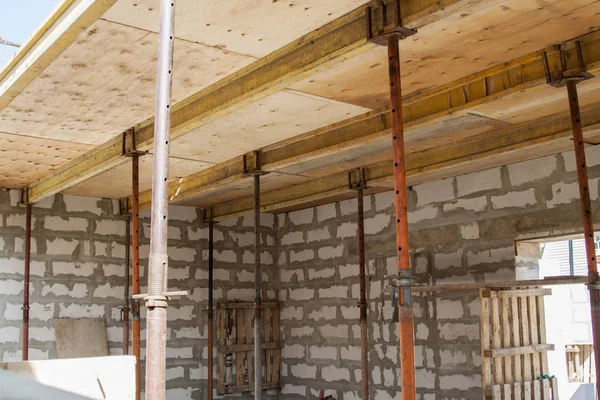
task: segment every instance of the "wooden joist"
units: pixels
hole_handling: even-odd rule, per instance
[[[247,173],[249,164],[266,172],[290,172],[291,165],[297,165],[292,173],[303,173],[314,165],[322,165],[336,155],[343,161],[344,156],[357,149],[368,147],[383,152],[389,149],[389,132],[391,125],[388,110],[384,108],[331,125],[266,148],[257,153],[249,153],[178,180],[169,185],[169,195],[172,202],[177,203],[196,197],[227,189],[234,190],[247,186],[250,178]],[[511,95],[518,91],[532,90],[547,83],[542,56],[542,50],[506,63],[496,66],[432,90],[405,99],[403,112],[408,139],[412,131],[468,112],[473,107]],[[426,174],[436,170],[450,169],[459,164],[530,146],[538,146],[570,135],[571,125],[568,115],[562,114],[542,118],[531,122],[514,125],[459,141],[454,145],[442,146],[437,149],[417,151],[407,155],[408,175]],[[600,63],[600,33],[593,33],[578,39],[582,42],[588,69],[599,69]],[[589,110],[600,105],[595,103],[583,116],[583,123],[588,131],[600,127],[600,119],[597,110]],[[560,64],[560,53],[554,48],[545,49],[552,73],[556,75]],[[149,208],[151,196],[149,190],[141,194],[141,208]],[[386,186],[391,176],[379,177],[372,185]],[[573,41],[568,41],[563,46],[569,52]],[[574,70],[574,65],[567,63],[568,70]],[[574,55],[568,52],[567,59],[572,60]],[[377,165],[369,165],[368,169],[378,169]]]
[[[534,124],[524,124],[503,129],[497,132],[487,133],[444,147],[438,147],[406,155],[407,177],[408,184],[412,185],[424,182],[428,177],[439,179],[461,173],[460,169],[486,159],[492,160],[485,165],[488,168],[505,163],[506,159],[492,157],[502,154],[506,156],[511,152],[524,151],[531,147],[569,137],[571,133],[568,117],[562,117],[557,120],[544,121]],[[262,212],[283,212],[299,208],[345,199],[353,196],[353,191],[348,188],[348,170],[295,185],[268,192],[261,195]],[[388,161],[364,166],[369,188],[367,194],[390,189],[393,177],[392,164]],[[253,198],[250,196],[213,205],[212,217],[217,220],[246,214],[252,210]],[[600,130],[600,109],[594,109],[584,113],[583,119],[585,127],[583,131]],[[520,159],[526,159],[540,157],[548,154],[531,152],[521,154]]]
[[[365,40],[365,8],[361,7],[256,62],[174,106],[172,118],[172,139],[184,134],[213,118],[217,118],[285,87],[341,60],[367,50],[373,45]],[[442,121],[447,118],[467,113],[471,108],[547,84],[542,54],[546,52],[551,75],[556,76],[561,74],[560,53],[556,46],[552,46],[406,99],[403,113],[410,135],[410,128]],[[297,148],[277,149],[261,153],[261,169],[276,171],[295,162],[325,155],[382,138],[389,125],[385,110],[379,110],[361,121],[351,120],[320,130],[322,135],[306,135],[316,141],[305,153],[297,141]],[[127,157],[117,148],[122,138],[116,138],[92,157],[86,156],[76,159],[28,186],[30,201],[35,202],[79,183],[83,173],[86,179],[107,170]],[[170,185],[169,193],[175,203],[200,193],[245,180],[241,158],[236,161],[229,161]],[[448,1],[442,12],[439,8],[439,2],[431,0],[424,1],[410,0],[402,3],[405,26],[417,27],[450,14],[454,8],[464,5],[465,1]],[[588,71],[593,72],[600,67],[600,33],[595,32],[579,38]],[[135,139],[138,151],[152,148],[153,124],[151,119],[135,126]],[[573,41],[563,43],[567,72],[577,70],[578,66]],[[142,193],[142,205],[149,206]],[[419,2],[419,7],[410,5]]]

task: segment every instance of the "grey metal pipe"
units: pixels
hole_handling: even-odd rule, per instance
[[[173,56],[174,40],[174,22],[175,0],[161,0],[159,42],[154,135],[154,155],[152,189],[151,230],[150,250],[148,276],[147,320],[146,395],[146,400],[165,400],[166,352],[166,321],[168,300],[165,294],[167,287],[168,258],[167,251],[168,195],[167,188],[169,160],[170,125]]]
[[[254,331],[255,341],[254,345],[255,361],[254,371],[255,375],[255,399],[262,399],[262,349],[261,351],[262,335],[261,325],[262,319],[262,278],[260,260],[260,176],[258,173],[254,175],[254,224],[255,242],[254,246],[255,258],[255,318]]]

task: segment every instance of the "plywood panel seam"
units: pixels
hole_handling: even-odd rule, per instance
[[[217,45],[213,46],[202,42],[189,40],[179,37],[175,34],[175,39],[178,41],[195,44],[214,49],[222,51],[227,54],[232,54],[241,56],[257,60],[255,56],[226,49],[222,47]],[[145,37],[149,35],[154,35],[159,36],[156,32],[146,29],[108,19],[104,18],[100,18],[100,20],[125,27],[138,30],[146,33]]]

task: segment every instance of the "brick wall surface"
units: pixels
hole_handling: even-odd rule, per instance
[[[409,188],[408,193],[411,262],[418,282],[433,284],[487,282],[517,278],[514,240],[578,232],[581,228],[577,181],[573,153],[557,155],[469,174]],[[360,399],[360,340],[358,304],[359,291],[356,199],[278,215],[278,264],[280,271],[280,297],[285,303],[282,314],[284,345],[282,363],[284,399],[313,399],[320,388],[342,400]],[[481,399],[481,364],[479,334],[479,300],[476,292],[416,295],[414,299],[417,381],[420,399]],[[365,233],[368,281],[370,362],[371,367],[370,386],[371,398],[376,400],[399,399],[398,336],[390,295],[386,288],[386,276],[396,273],[394,218],[392,191],[365,198]],[[598,221],[598,191],[600,172],[600,146],[588,149],[590,187],[595,217]]]
[[[110,354],[122,354],[122,331],[119,307],[123,305],[125,279],[126,221],[119,213],[117,201],[64,195],[57,195],[33,206],[32,237],[30,359],[50,359],[55,357],[53,318],[102,317],[106,322]],[[206,317],[208,274],[207,267],[208,229],[202,220],[201,209],[172,206],[169,210],[169,289],[189,290],[189,297],[173,300],[168,311],[167,348],[167,398],[172,399],[204,399],[207,373],[207,330]],[[0,191],[0,359],[6,361],[21,360],[21,333],[23,285],[23,254],[25,209],[17,206],[19,191]],[[215,249],[214,300],[254,300],[253,218],[236,218],[217,224],[214,231]],[[275,295],[273,288],[276,238],[274,216],[265,214],[261,217],[263,250],[261,256],[266,297],[273,299]],[[141,266],[140,283],[142,294],[146,289],[146,268],[149,249],[150,221],[148,212],[141,214]],[[145,328],[142,320],[142,359],[145,355]],[[142,319],[146,311],[142,307]]]
[[[263,263],[266,298],[282,300],[282,388],[279,399],[315,399],[320,388],[340,400],[360,399],[360,341],[358,321],[358,257],[355,199],[284,214],[262,216]],[[411,260],[418,281],[431,284],[479,282],[515,278],[514,240],[580,231],[577,184],[572,152],[411,187],[408,192]],[[31,359],[46,359],[55,357],[53,319],[61,317],[105,317],[111,354],[121,354],[120,309],[124,289],[125,225],[116,201],[59,195],[34,205],[32,257]],[[171,206],[169,218],[170,289],[190,290],[189,297],[174,300],[168,314],[167,386],[169,399],[205,399],[206,375],[207,228],[198,209]],[[475,292],[414,296],[417,379],[420,399],[480,399],[479,301]],[[396,273],[392,192],[365,197],[365,221],[368,282],[371,397],[376,400],[399,399],[398,338],[386,276]],[[24,209],[17,207],[18,191],[1,191],[0,202],[0,360],[20,360]],[[215,300],[253,300],[253,218],[245,217],[220,222],[215,228]],[[588,149],[594,216],[598,220],[598,187],[600,179],[600,146]],[[145,288],[145,267],[148,255],[150,222],[147,214],[141,219],[142,292]]]

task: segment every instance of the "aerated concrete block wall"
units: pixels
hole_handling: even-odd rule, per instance
[[[33,206],[32,241],[30,359],[35,360],[56,358],[53,322],[54,318],[75,318],[98,317],[106,320],[110,354],[122,354],[122,328],[119,307],[123,305],[125,279],[126,221],[119,213],[118,201],[63,195],[57,195]],[[171,206],[169,210],[169,289],[190,291],[190,296],[172,300],[168,311],[167,376],[168,399],[205,399],[207,368],[207,325],[206,320],[208,273],[207,269],[208,227],[203,223],[201,209]],[[0,361],[20,361],[23,287],[23,254],[25,209],[17,206],[20,193],[16,191],[0,191]],[[253,218],[246,217],[227,220],[215,225],[215,250],[214,293],[216,302],[223,300],[254,301],[254,245]],[[273,268],[276,257],[276,235],[273,215],[262,215],[261,220],[263,249],[261,253],[265,285],[264,296],[275,299]],[[145,293],[147,280],[145,273],[149,249],[150,221],[148,212],[141,214],[141,291]],[[142,360],[145,355],[145,328],[142,320]],[[142,308],[143,319],[146,311]]]
[[[360,399],[360,343],[358,313],[358,261],[356,200],[350,200],[276,216],[262,215],[262,256],[265,298],[282,300],[282,387],[278,399],[314,399],[322,388],[339,400]],[[416,186],[408,190],[411,260],[418,281],[432,284],[510,280],[517,276],[514,240],[581,232],[581,226],[574,158],[572,152]],[[35,360],[55,357],[53,318],[67,317],[101,317],[106,320],[110,354],[120,354],[122,335],[120,316],[125,279],[125,219],[119,215],[117,201],[58,195],[39,203],[33,209],[31,340],[30,357]],[[206,356],[207,242],[208,232],[198,208],[171,207],[169,218],[170,289],[190,290],[189,297],[173,300],[168,313],[167,387],[169,399],[205,399],[207,369]],[[420,399],[480,399],[479,303],[475,292],[414,296],[417,382]],[[365,198],[366,251],[368,267],[370,366],[371,399],[379,400],[399,399],[398,338],[386,276],[396,274],[395,240],[392,192]],[[17,191],[0,191],[0,360],[20,360],[23,249],[25,210],[17,206],[19,196]],[[245,217],[220,222],[215,228],[215,300],[252,300],[254,295],[253,218]],[[595,221],[600,220],[598,194],[600,175],[600,145],[587,150]],[[150,223],[147,213],[142,219],[142,292],[145,288]],[[252,398],[251,394],[230,397]]]
[[[433,284],[485,282],[517,279],[515,240],[581,232],[581,216],[573,152],[501,167],[412,187],[408,191],[411,262],[418,282]],[[278,264],[280,271],[280,298],[286,303],[282,312],[282,327],[284,344],[282,361],[283,399],[315,399],[320,388],[340,400],[360,400],[360,368],[359,291],[356,199],[294,212],[278,215]],[[476,292],[414,295],[417,384],[420,400],[481,399],[481,364],[479,334],[480,303]],[[370,386],[371,398],[378,400],[400,399],[399,386],[397,323],[393,322],[393,309],[385,278],[396,273],[393,192],[388,192],[365,198],[365,234],[368,269]],[[588,150],[591,196],[593,200],[595,221],[600,221],[598,194],[600,171],[600,145]]]

